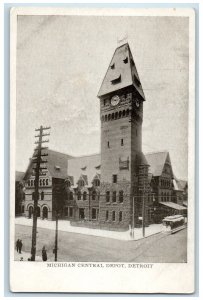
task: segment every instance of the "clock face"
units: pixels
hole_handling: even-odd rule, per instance
[[[116,95],[112,97],[111,100],[111,104],[112,106],[116,106],[120,101],[120,99],[118,95]]]

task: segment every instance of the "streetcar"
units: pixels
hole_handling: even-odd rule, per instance
[[[181,215],[171,215],[173,216],[168,216],[163,219],[162,221],[163,227],[163,231],[166,233],[171,233],[171,234],[176,232],[185,228],[186,226],[185,218]]]

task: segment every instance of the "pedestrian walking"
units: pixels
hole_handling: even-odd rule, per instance
[[[20,242],[19,238],[16,243],[16,249],[18,253],[19,251],[19,240]]]
[[[22,247],[23,245],[22,240],[19,240],[19,253],[21,254]]]
[[[46,251],[45,246],[43,246],[42,251],[42,259],[43,261],[47,261],[47,249]]]

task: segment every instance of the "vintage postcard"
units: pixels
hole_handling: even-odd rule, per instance
[[[15,292],[156,293],[194,293],[194,234],[195,204],[194,181],[195,141],[195,11],[191,9],[129,9],[13,8],[11,14],[10,41],[11,45],[10,154],[10,290]]]

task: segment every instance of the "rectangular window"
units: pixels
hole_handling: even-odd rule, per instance
[[[119,191],[119,202],[122,203],[123,203],[123,191]]]
[[[110,220],[109,219],[109,211],[106,211],[106,221]]]
[[[108,141],[107,143],[107,147],[110,148],[110,142]]]
[[[124,144],[124,142],[122,138],[121,140],[121,146],[125,145]]]
[[[110,202],[110,191],[106,191],[106,202]]]
[[[119,214],[119,222],[121,222],[123,218],[122,213],[122,211],[120,211]]]
[[[115,174],[113,174],[113,183],[117,183],[117,175]]]
[[[116,191],[113,191],[112,202],[114,202],[115,204],[116,200]]]
[[[115,212],[114,210],[112,213],[112,221],[115,221],[116,217]]]

